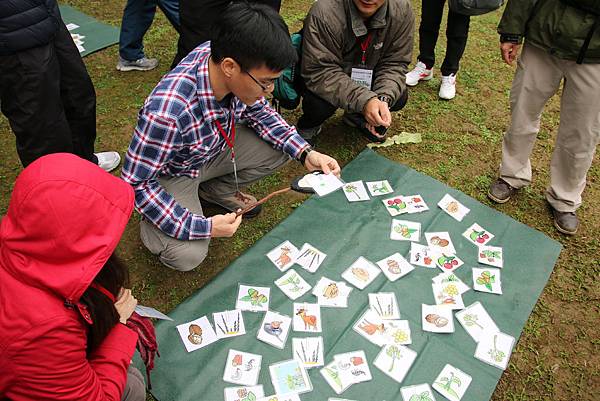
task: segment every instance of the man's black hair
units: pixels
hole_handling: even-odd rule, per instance
[[[230,57],[240,64],[241,68],[245,70],[265,66],[273,71],[280,71],[296,63],[298,58],[297,52],[292,45],[288,28],[281,16],[271,7],[260,4],[250,4],[245,1],[237,1],[229,4],[219,21],[213,26],[213,34],[211,42],[211,55],[214,62],[219,63],[226,57]]]

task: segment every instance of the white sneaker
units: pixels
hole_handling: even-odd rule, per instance
[[[121,158],[118,152],[112,151],[107,152],[94,153],[98,160],[98,166],[107,172],[109,172],[113,170],[120,164]]]
[[[439,91],[439,96],[441,99],[450,100],[454,98],[456,94],[456,74],[451,74],[447,76],[442,76],[441,85]]]
[[[420,61],[416,65],[413,70],[412,70],[406,74],[406,84],[409,86],[416,86],[420,81],[424,81],[432,79],[433,75],[432,69],[427,69],[426,65]]]

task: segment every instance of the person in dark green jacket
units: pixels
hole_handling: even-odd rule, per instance
[[[509,66],[517,59],[517,67],[510,94],[511,122],[503,140],[501,165],[498,178],[489,188],[488,197],[498,203],[506,203],[518,189],[530,184],[532,177],[530,157],[540,125],[540,117],[545,104],[558,90],[562,82],[560,121],[550,168],[551,181],[545,195],[552,211],[555,227],[562,233],[573,236],[580,226],[576,211],[583,201],[581,196],[586,184],[586,176],[594,157],[596,147],[600,141],[600,0],[509,0],[498,28],[500,36],[502,58]],[[523,42],[523,52],[519,54]]]

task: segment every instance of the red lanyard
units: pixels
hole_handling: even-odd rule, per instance
[[[231,149],[232,157],[233,161],[235,157],[234,150],[235,135],[236,133],[234,121],[234,112],[232,111],[231,121],[230,122],[231,136],[228,136],[227,134],[218,120],[214,120],[220,133],[223,137],[226,142],[227,146]]]
[[[372,32],[370,32],[365,40],[361,42],[357,40],[358,41],[362,51],[361,61],[362,65],[366,65],[366,52],[371,42],[372,38]]]
[[[95,282],[90,283],[90,287],[94,288],[101,292],[102,293],[107,297],[114,303],[116,302],[115,296],[103,286]]]

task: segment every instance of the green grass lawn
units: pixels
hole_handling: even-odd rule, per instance
[[[559,99],[556,95],[547,106],[542,118],[541,130],[532,157],[534,184],[523,190],[509,203],[497,209],[561,242],[564,248],[548,284],[527,323],[506,371],[495,392],[492,400],[598,400],[600,392],[600,336],[598,332],[600,296],[600,208],[597,201],[600,197],[600,164],[597,156],[588,175],[583,205],[578,213],[583,224],[577,237],[566,238],[555,231],[544,197],[544,190],[549,181],[549,164],[559,120]],[[458,96],[450,102],[438,101],[439,69],[435,71],[434,79],[411,89],[409,103],[403,111],[395,114],[391,134],[402,131],[419,132],[423,135],[423,143],[394,146],[378,150],[382,155],[416,169],[460,190],[486,204],[490,204],[485,195],[489,184],[495,179],[500,158],[502,135],[509,121],[508,96],[514,69],[501,62],[495,29],[501,13],[497,12],[472,19],[470,37],[458,77]],[[259,218],[244,223],[233,239],[212,241],[209,257],[198,270],[187,273],[176,273],[164,267],[144,248],[139,239],[137,213],[132,217],[118,251],[131,269],[134,291],[140,302],[167,312],[209,281],[233,260],[281,221],[305,198],[291,193],[268,204]],[[137,112],[148,94],[168,69],[175,51],[177,35],[160,12],[145,39],[147,56],[160,58],[160,66],[156,71],[120,73],[115,70],[119,47],[114,46],[86,58],[85,62],[95,85],[98,97],[97,120],[98,131],[97,150],[126,150],[136,121]],[[366,141],[342,124],[339,113],[326,123],[318,143],[319,149],[334,156],[344,165],[364,148]],[[14,138],[5,118],[0,116],[0,214],[6,212],[13,183],[21,168],[14,146]],[[68,4],[107,23],[119,25],[125,0],[68,0]],[[294,163],[249,189],[258,197],[286,185],[290,178],[302,172],[300,166]],[[298,30],[312,0],[285,0],[282,13],[293,30]],[[438,45],[438,67],[444,55],[445,37],[442,31]],[[293,124],[299,115],[298,111],[285,114]],[[414,2],[416,15],[420,14],[420,3]]]

